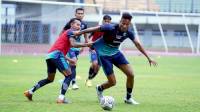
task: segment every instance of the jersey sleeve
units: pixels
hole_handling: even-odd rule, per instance
[[[67,33],[67,37],[70,38],[75,38],[74,33],[73,35],[73,31],[68,31]]]
[[[100,26],[100,31],[103,32],[109,31],[112,30],[112,25],[108,24],[105,24]]]
[[[133,41],[135,38],[135,36],[133,32],[131,31],[129,31],[129,35],[128,35],[131,40]]]

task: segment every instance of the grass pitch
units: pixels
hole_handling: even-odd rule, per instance
[[[134,91],[136,100],[142,104],[136,106],[124,104],[123,99],[126,91],[125,84],[125,75],[120,71],[115,69],[115,72],[117,80],[117,85],[114,87],[104,92],[104,95],[110,95],[114,97],[116,104],[112,111],[115,112],[200,112],[200,57],[153,57],[157,61],[159,65],[157,68],[149,67],[147,60],[144,57],[135,56],[127,58],[129,61],[135,73],[135,87]],[[88,57],[80,57],[78,63],[77,71],[77,75],[80,76],[78,82],[80,89],[76,91],[70,90],[66,93],[66,97],[70,99],[73,102],[71,104],[63,105],[56,104],[56,100],[59,94],[60,89],[61,85],[60,86],[59,80],[63,78],[61,74],[57,72],[56,77],[53,83],[42,88],[37,91],[36,92],[33,97],[34,102],[30,102],[23,96],[23,92],[31,87],[38,81],[46,77],[46,68],[45,57],[33,56],[0,56],[0,112],[70,112],[100,112],[104,111],[97,102],[97,98],[95,88],[96,84],[100,84],[106,80],[105,76],[101,70],[97,77],[93,81],[93,87],[89,88],[85,86],[85,81],[90,63]]]

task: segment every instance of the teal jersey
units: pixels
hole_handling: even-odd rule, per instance
[[[56,50],[47,54],[46,59],[56,59],[60,57],[64,58],[65,57],[63,53],[62,53],[58,50]]]
[[[97,54],[101,56],[111,56],[118,53],[119,51],[118,47],[109,45],[110,44],[106,44],[103,38],[98,39],[95,43],[94,43],[92,47],[96,50]]]

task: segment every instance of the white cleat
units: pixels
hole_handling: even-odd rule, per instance
[[[71,103],[69,100],[64,98],[65,99],[62,99],[58,98],[56,102],[59,104],[67,104]]]
[[[96,89],[98,99],[99,103],[103,97],[103,92],[98,90],[98,86],[97,84]]]
[[[127,98],[124,99],[125,103],[129,104],[138,105],[139,103],[132,98],[126,99]]]
[[[91,80],[87,79],[85,84],[87,87],[91,87],[92,85],[92,84]]]
[[[79,86],[75,84],[72,85],[72,90],[76,90],[79,89]]]

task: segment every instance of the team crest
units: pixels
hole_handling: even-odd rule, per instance
[[[128,33],[123,33],[123,36],[126,36],[127,34]]]

